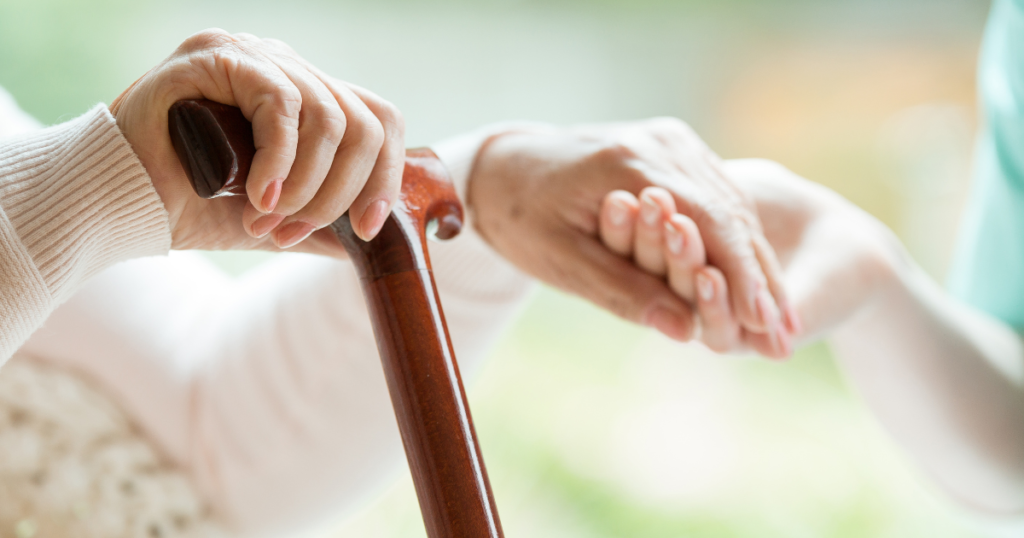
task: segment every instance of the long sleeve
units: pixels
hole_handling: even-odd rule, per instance
[[[122,259],[165,253],[171,242],[166,213],[145,171],[104,106],[98,106],[80,118],[48,129],[23,132],[33,123],[22,114],[1,114],[4,133],[15,134],[0,140],[0,362],[1,366],[58,305],[93,275]],[[9,106],[9,98],[3,93],[0,106]]]
[[[283,255],[234,281],[196,255],[175,252],[170,257],[135,260],[105,271],[53,315],[22,351],[27,355],[80,371],[103,387],[140,425],[170,459],[182,467],[222,519],[243,535],[269,535],[286,529],[290,531],[338,516],[404,462],[396,425],[357,277],[350,263],[306,255]],[[518,308],[531,286],[527,278],[498,257],[468,225],[457,239],[430,247],[434,273],[463,377],[471,379],[491,343]],[[462,191],[483,133],[435,146]]]

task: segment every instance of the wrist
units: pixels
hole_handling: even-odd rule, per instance
[[[165,253],[169,246],[167,215],[144,169],[119,131],[111,115],[101,106],[77,119],[12,141],[5,151],[17,155],[0,170],[0,194],[6,214],[54,299],[61,301],[93,274],[118,261],[136,257]]]
[[[857,264],[860,269],[859,278],[863,284],[860,289],[863,294],[859,307],[853,310],[843,323],[837,327],[837,333],[853,331],[859,333],[865,321],[876,321],[887,316],[893,311],[893,302],[901,300],[908,292],[920,270],[905,249],[898,237],[888,228],[876,219],[856,209],[860,215],[856,222],[850,224],[858,230],[856,236],[861,250]]]
[[[509,155],[501,151],[494,151],[493,147],[495,142],[509,135],[544,131],[552,128],[545,124],[530,122],[500,122],[433,144],[431,148],[445,164],[457,193],[466,210],[466,225],[478,228],[477,216],[494,208],[479,212],[478,208],[491,206],[490,200],[491,188],[494,183],[508,180],[503,172],[508,171],[506,159]],[[502,174],[502,178],[496,178],[495,174]]]

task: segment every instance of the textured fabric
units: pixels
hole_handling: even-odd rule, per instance
[[[971,304],[999,318],[1019,330],[1024,329],[1024,0],[996,0],[993,5],[983,45],[979,71],[979,87],[984,115],[984,128],[976,148],[975,183],[950,276],[950,287],[953,294]]]
[[[0,338],[19,342],[70,290],[77,289],[18,350],[14,359],[0,374],[0,416],[0,481],[10,477],[9,488],[0,490],[0,537],[12,532],[10,525],[35,525],[39,535],[152,537],[154,525],[164,537],[215,535],[219,530],[241,536],[276,536],[295,533],[337,519],[393,474],[405,461],[361,292],[351,263],[306,255],[282,255],[238,279],[232,279],[194,252],[136,259],[114,265],[81,284],[97,268],[118,259],[166,249],[167,230],[157,234],[156,217],[136,161],[118,149],[123,142],[106,110],[97,109],[76,122],[1,142],[24,149],[0,154],[0,169],[17,169],[17,173],[0,177],[14,210],[0,215],[0,245],[12,253],[0,258],[0,298],[11,312],[0,327]],[[469,225],[457,239],[430,246],[435,276],[464,379],[470,380],[491,343],[522,303],[531,281],[495,254]],[[494,127],[434,147],[463,194],[476,152]],[[119,195],[63,197],[43,194],[70,188],[80,192],[93,185]],[[131,236],[95,229],[90,223],[132,232]],[[147,492],[142,500],[125,496],[123,490]],[[115,199],[128,202],[95,208],[90,205]],[[47,475],[43,488],[34,477]]]
[[[16,358],[5,365],[0,376],[0,536],[47,536],[77,538],[210,538],[224,536],[185,477],[173,466],[162,459],[121,410],[71,372]]]
[[[0,140],[0,327],[0,364],[5,361],[46,318],[53,308],[65,300],[91,276],[119,261],[136,257],[166,253],[170,246],[170,232],[166,213],[145,171],[105,107],[100,105],[82,117],[61,125]]]
[[[305,254],[282,255],[234,280],[194,253],[173,253],[169,258],[149,258],[124,262],[99,275],[52,316],[21,353],[87,376],[114,398],[171,461],[179,465],[222,520],[242,536],[272,536],[330,522],[361,501],[404,464],[400,440],[357,277],[350,263]],[[430,245],[435,277],[460,367],[468,383],[505,323],[516,313],[530,287],[529,279],[495,255],[471,228],[452,241]]]

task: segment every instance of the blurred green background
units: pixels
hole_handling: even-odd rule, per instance
[[[372,89],[397,104],[407,117],[410,145],[423,145],[495,120],[524,118],[563,123],[674,115],[687,120],[725,157],[768,157],[839,191],[895,228],[927,271],[942,278],[967,184],[975,121],[974,67],[988,2],[956,0],[777,1],[559,0],[330,1],[0,0],[0,81],[28,111],[49,124],[70,118],[114,97],[195,31],[214,26],[282,39],[324,70]],[[542,289],[496,347],[484,370],[469,383],[472,405],[507,537],[966,537],[987,535],[938,493],[892,443],[841,379],[824,344],[807,346],[786,364],[714,355],[696,346],[681,346],[595,310],[580,301]],[[371,496],[325,535],[340,537],[422,537],[423,531],[409,477],[404,473],[388,490]],[[211,254],[227,270],[238,274],[268,255]]]

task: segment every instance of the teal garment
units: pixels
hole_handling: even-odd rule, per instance
[[[1003,320],[1018,330],[1024,329],[1024,0],[996,0],[993,4],[982,48],[978,78],[983,117],[983,129],[975,152],[974,188],[961,229],[959,242],[950,275],[950,291],[957,297]]]

